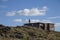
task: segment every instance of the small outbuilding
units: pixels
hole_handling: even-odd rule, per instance
[[[34,27],[45,30],[50,31],[54,31],[54,24],[52,23],[44,23],[38,22],[34,23],[30,23],[30,21],[29,19],[29,23],[25,23],[24,26],[29,26]]]

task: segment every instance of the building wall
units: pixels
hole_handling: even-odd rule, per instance
[[[49,24],[50,30],[53,31],[54,31],[54,24]]]
[[[48,27],[46,22],[45,25],[45,30],[47,30],[47,26]]]
[[[54,31],[54,24],[48,23],[29,23],[24,25],[35,27],[41,29],[48,31]]]

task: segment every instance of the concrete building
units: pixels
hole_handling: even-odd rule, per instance
[[[30,23],[30,21],[29,19],[29,23],[24,24],[24,26],[29,26],[34,27],[45,30],[50,31],[54,31],[54,24],[52,23],[44,23],[38,22],[34,23]]]

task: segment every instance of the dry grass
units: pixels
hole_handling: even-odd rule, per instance
[[[10,27],[10,29],[6,29],[0,28],[0,40],[60,40],[60,32],[52,32],[54,31],[50,32],[44,31],[44,30],[33,27],[26,26],[24,27]]]

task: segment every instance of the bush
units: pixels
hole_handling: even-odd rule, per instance
[[[22,33],[15,32],[14,35],[15,33],[15,37],[21,39],[19,38],[23,38],[23,37]]]

